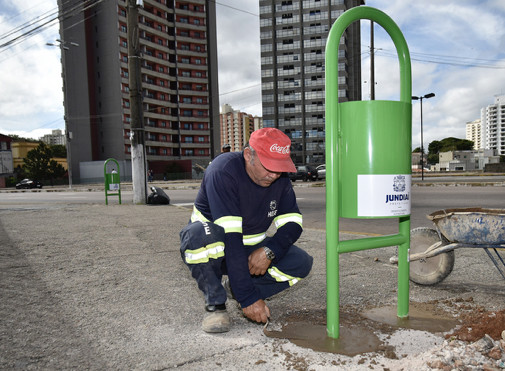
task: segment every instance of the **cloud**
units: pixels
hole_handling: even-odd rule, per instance
[[[423,101],[423,140],[425,149],[431,141],[451,136],[465,139],[466,122],[480,118],[481,108],[493,103],[495,94],[504,94],[505,78],[505,56],[503,23],[505,19],[505,7],[502,2],[496,1],[473,2],[467,1],[443,1],[427,0],[420,2],[393,0],[369,0],[367,5],[377,8],[387,13],[399,26],[407,41],[412,59],[412,94],[420,96],[433,92],[437,96]],[[381,85],[388,85],[382,89],[387,98],[399,98],[393,94],[398,84],[396,63],[390,61],[397,55],[385,32],[376,32],[376,47],[384,49],[376,54],[377,91],[381,91]],[[420,146],[420,103],[413,101],[412,142],[414,148]]]
[[[217,17],[218,58],[219,78],[220,104],[229,104],[235,109],[255,115],[261,116],[261,69],[259,17],[259,4],[257,0],[244,0],[240,2],[229,2],[229,7],[222,2],[216,5]]]
[[[433,92],[436,96],[423,102],[423,132],[425,148],[431,140],[440,140],[448,136],[464,138],[466,122],[479,118],[481,108],[493,103],[495,94],[505,94],[505,30],[503,26],[505,19],[505,2],[501,0],[468,1],[454,0],[425,0],[421,1],[403,0],[366,0],[367,5],[381,10],[388,14],[400,28],[406,39],[412,59],[412,94],[421,95]],[[47,130],[64,127],[63,118],[61,68],[59,50],[44,45],[58,38],[58,24],[8,51],[0,51],[0,69],[10,72],[0,74],[0,84],[4,89],[4,94],[0,95],[0,132]],[[255,0],[222,0],[216,3],[220,104],[227,103],[242,111],[261,116],[261,68],[259,14],[259,2]],[[375,47],[381,49],[376,51],[375,65],[376,83],[376,99],[399,99],[399,75],[396,51],[388,35],[377,26],[375,30]],[[34,5],[29,2],[10,2],[0,9],[0,35],[36,16],[57,8],[56,0],[43,0]],[[369,81],[370,59],[368,51],[369,43],[369,22],[362,22],[362,81]],[[420,102],[413,102],[412,147],[420,145]],[[369,99],[369,83],[363,83],[363,98]],[[497,68],[474,67],[480,64]]]
[[[0,74],[0,85],[4,88],[3,93],[0,97],[0,132],[7,134],[17,134],[38,139],[38,135],[49,133],[55,128],[63,128],[63,101],[60,54],[60,49],[46,46],[46,42],[51,42],[58,38],[58,21],[52,26],[40,33],[33,35],[21,43],[0,49],[0,66],[4,73]],[[3,8],[1,12],[0,34],[5,36],[2,42],[9,40],[16,36],[20,36],[22,32],[17,32],[11,35],[6,35],[23,23],[34,20],[44,14],[56,11],[57,5],[55,0],[40,2],[34,5],[30,3],[16,2],[12,3],[10,7]]]

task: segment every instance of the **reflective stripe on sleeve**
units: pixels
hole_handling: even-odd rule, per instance
[[[226,216],[218,219],[214,221],[214,223],[222,227],[225,231],[225,233],[242,233],[242,217],[232,216]]]
[[[266,239],[267,236],[266,233],[259,233],[261,234],[249,235],[244,235],[243,237],[243,241],[244,245],[249,246],[251,246],[259,243]]]
[[[277,268],[274,266],[268,269],[268,273],[278,282],[288,282],[290,287],[297,283],[300,279],[300,278],[293,277],[286,274],[282,272]]]
[[[202,222],[209,222],[209,221],[194,205],[193,210],[191,217],[191,222],[201,221]]]
[[[301,214],[299,213],[290,213],[288,214],[284,214],[277,216],[274,220],[276,228],[279,228],[289,222],[294,222],[298,224],[303,228],[303,219]]]
[[[224,256],[224,242],[215,242],[217,243],[210,244],[204,247],[194,250],[187,250],[184,252],[185,256],[185,260],[187,264],[192,264],[207,263],[211,259],[217,259]]]

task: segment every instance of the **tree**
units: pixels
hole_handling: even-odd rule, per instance
[[[428,154],[427,158],[429,164],[435,164],[439,162],[439,153],[442,152],[469,150],[473,149],[473,141],[451,137],[442,139],[441,141],[433,141],[429,144],[428,149]]]
[[[63,145],[54,145],[50,147],[52,152],[53,157],[62,158],[66,158],[67,156],[67,150],[65,146]]]
[[[13,140],[13,142],[30,142],[34,143],[41,141],[32,138],[28,138],[22,137],[18,135],[14,134],[10,135],[9,135]]]
[[[418,147],[416,148],[411,152],[414,153],[421,153],[421,149],[422,148]]]
[[[38,147],[28,152],[27,156],[24,160],[24,169],[30,178],[39,180],[46,179],[50,180],[51,186],[53,183],[54,179],[62,177],[65,173],[63,166],[52,159],[53,155],[51,148],[43,142],[41,142]]]

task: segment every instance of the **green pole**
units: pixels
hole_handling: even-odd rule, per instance
[[[398,271],[397,314],[398,317],[403,318],[408,317],[409,311],[409,259],[410,235],[410,218],[400,218],[399,227],[399,233],[404,236],[406,241],[398,246]]]

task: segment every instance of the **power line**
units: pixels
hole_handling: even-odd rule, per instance
[[[246,90],[260,86],[261,86],[261,83],[259,84],[252,85],[244,88],[241,88],[230,91],[224,93],[220,93],[219,96],[221,96],[225,95],[230,94],[241,91]]]
[[[440,64],[456,66],[480,68],[495,69],[505,69],[505,66],[501,65],[493,65],[492,63],[503,61],[501,60],[466,57],[424,53],[410,52],[411,60],[426,63]],[[397,58],[397,53],[389,49],[382,49],[375,53],[388,58]],[[362,46],[366,46],[363,43]],[[366,59],[366,56],[362,59]]]
[[[238,8],[225,4],[218,2],[214,0],[210,0],[210,1],[216,3],[214,4],[220,5],[224,7],[225,7],[238,11],[257,17],[259,17],[259,15],[242,9]]]
[[[24,23],[10,31],[0,37],[0,40],[17,33],[29,27],[34,26],[25,32],[8,40],[0,45],[0,53],[5,51],[16,45],[41,32],[52,25],[57,20],[62,21],[85,11],[103,2],[105,0],[86,0],[84,3],[76,5],[68,9],[64,9],[60,14],[58,11],[52,11],[45,13],[42,17],[40,16],[36,17],[30,21]],[[62,4],[62,9],[64,8],[65,4]],[[68,27],[69,28],[75,26],[75,24]],[[45,21],[41,24],[39,24],[40,21]]]

